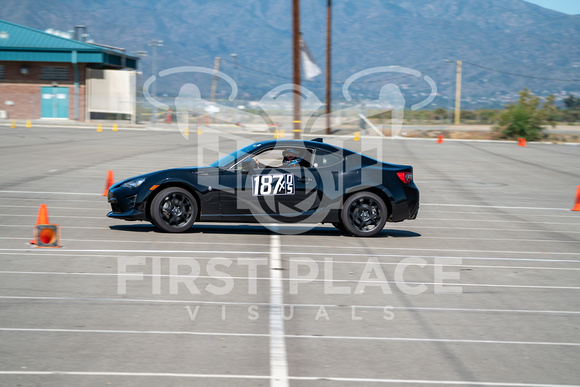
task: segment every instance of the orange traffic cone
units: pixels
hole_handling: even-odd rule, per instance
[[[439,135],[437,139],[437,144],[440,144],[444,142],[444,139],[443,141],[444,136],[443,135]]]
[[[526,147],[526,139],[524,138],[518,138],[518,145],[522,147]]]
[[[109,189],[114,183],[113,171],[111,170],[109,170],[107,174],[107,177],[104,191],[102,195],[102,196],[106,196],[108,195],[108,191]]]
[[[34,238],[28,243],[32,244],[36,244],[37,235],[36,234],[37,230],[36,226],[44,224],[49,224],[47,205],[45,204],[41,204],[39,210],[34,230]]]
[[[572,211],[580,211],[580,186],[578,186],[575,200],[575,204],[573,208],[572,207]]]
[[[56,248],[61,247],[60,242],[60,226],[56,224],[44,224],[35,226],[37,237],[37,247],[48,248]]]

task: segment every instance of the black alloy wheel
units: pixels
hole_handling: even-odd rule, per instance
[[[349,197],[344,204],[341,216],[343,225],[346,231],[356,236],[374,236],[382,230],[386,222],[388,214],[387,209],[382,199],[376,195],[370,192],[359,192]]]
[[[166,232],[176,233],[187,231],[193,224],[197,216],[198,206],[196,201],[192,194],[186,190],[178,187],[169,187],[160,192],[153,200],[151,206],[151,213],[152,221],[157,227]]]

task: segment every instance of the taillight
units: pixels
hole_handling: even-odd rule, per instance
[[[398,177],[403,183],[408,184],[412,182],[413,180],[413,173],[411,172],[397,172],[397,175]]]

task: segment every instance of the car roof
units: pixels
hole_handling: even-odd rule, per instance
[[[261,141],[257,143],[259,148],[266,147],[274,146],[285,147],[308,147],[318,149],[326,150],[330,152],[336,152],[338,151],[343,152],[345,151],[349,153],[353,152],[342,148],[328,144],[319,141],[299,140],[281,140],[273,140]]]

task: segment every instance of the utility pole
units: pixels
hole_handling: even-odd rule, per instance
[[[331,7],[331,0],[327,0],[327,23],[326,30],[327,28],[326,56],[327,54],[326,61],[326,134],[331,134],[331,116],[330,118],[331,110],[331,14],[332,16]]]
[[[153,65],[153,76],[157,76],[157,47],[163,46],[163,40],[152,40],[149,42],[149,46],[152,47]],[[152,122],[154,125],[157,117],[157,109],[156,105],[153,105]],[[157,85],[156,87],[157,82],[153,82],[151,92],[152,96],[156,101],[156,93]]]
[[[214,102],[215,100],[216,89],[217,83],[217,75],[219,70],[220,62],[220,57],[216,57],[214,63],[214,70],[212,82],[211,92],[211,96],[210,98],[211,102]]]
[[[461,91],[462,69],[462,61],[458,59],[457,63],[456,76],[456,84],[455,107],[455,120],[454,124],[459,126],[460,122],[460,117],[461,107],[460,109],[461,101]]]
[[[143,68],[142,70],[143,65],[141,59],[142,58],[146,57],[149,53],[146,51],[137,51],[136,54],[140,59],[136,62],[136,92],[139,92],[141,95],[143,91]],[[133,113],[132,123],[135,123],[139,121],[137,115],[136,102],[133,108],[134,114]],[[141,70],[139,70],[139,66],[141,63]]]
[[[300,8],[299,0],[293,0],[293,71],[294,95],[293,100],[294,104],[293,111],[293,130],[295,139],[301,139],[301,105],[300,86],[301,82],[300,73],[300,13],[299,6]]]

